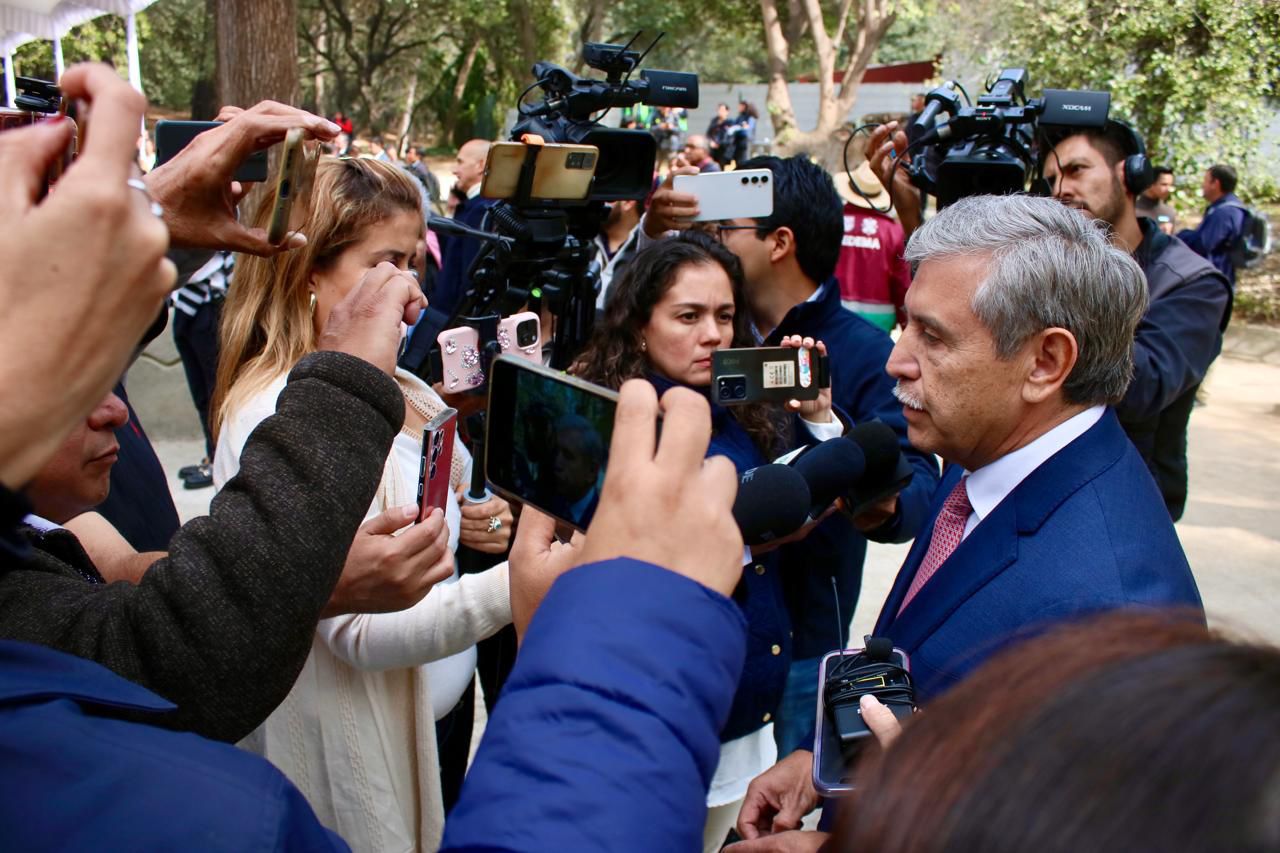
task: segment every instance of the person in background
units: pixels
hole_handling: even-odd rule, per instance
[[[708,138],[702,135],[696,134],[689,137],[683,147],[683,160],[698,169],[700,173],[719,172],[721,168],[720,164],[712,157]]]
[[[732,139],[733,147],[732,160],[737,168],[742,168],[741,164],[751,156],[750,151],[751,145],[754,140],[759,116],[757,108],[746,100],[740,100],[739,105],[739,112],[732,125]]]
[[[887,332],[906,323],[904,300],[911,278],[911,270],[904,258],[905,238],[902,226],[891,216],[891,198],[865,160],[851,175],[835,174],[833,179],[843,201],[843,235],[835,275],[840,284],[841,300],[845,307]]]
[[[1135,197],[1135,211],[1138,216],[1153,219],[1158,225],[1161,231],[1166,234],[1173,234],[1176,229],[1177,211],[1168,203],[1168,199],[1174,188],[1175,181],[1172,169],[1164,165],[1153,168],[1153,183]]]
[[[597,258],[601,264],[600,283],[596,306],[598,311],[604,311],[614,281],[619,277],[636,253],[639,242],[639,223],[645,209],[646,199],[632,200],[628,199],[609,202],[609,212],[595,240]]]
[[[396,613],[351,613],[320,621],[311,654],[289,696],[244,744],[281,768],[302,791],[324,821],[361,850],[435,849],[443,824],[441,777],[434,724],[456,706],[471,683],[476,663],[475,644],[512,621],[507,564],[480,573],[457,576],[452,553],[460,542],[489,553],[505,552],[514,518],[502,499],[461,507],[451,498],[416,524],[423,427],[447,407],[431,388],[407,371],[396,370],[405,422],[392,444],[363,529],[347,555],[350,562],[396,562],[441,581],[418,605]],[[423,235],[421,185],[402,169],[372,160],[324,160],[317,168],[314,203],[303,228],[309,244],[285,263],[270,259],[245,258],[227,300],[215,411],[219,424],[213,476],[219,489],[229,488],[247,456],[249,439],[274,410],[289,373],[325,333],[333,308],[366,274],[389,263],[404,275]],[[454,489],[469,481],[470,456],[458,440],[447,476]],[[270,215],[270,199],[258,213],[261,221]]]
[[[430,205],[439,212],[439,207],[442,202],[441,188],[438,180],[431,171],[426,162],[427,150],[423,145],[412,145],[407,149],[404,167],[420,181],[427,191]]]
[[[732,159],[733,150],[732,135],[732,124],[728,105],[724,103],[718,103],[716,110],[716,115],[709,124],[706,135],[712,155],[717,163],[723,168],[727,166]]]
[[[1202,183],[1202,194],[1208,204],[1201,222],[1195,229],[1184,229],[1178,233],[1178,238],[1194,251],[1205,258],[1226,277],[1234,289],[1236,269],[1232,256],[1233,248],[1242,235],[1248,212],[1234,192],[1238,181],[1236,171],[1228,165],[1218,164],[1206,170]]]

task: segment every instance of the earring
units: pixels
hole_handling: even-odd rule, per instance
[[[642,339],[640,348],[642,352],[647,350],[647,341],[646,341]]]
[[[309,312],[314,315],[316,309],[317,299],[316,294],[312,291],[309,295]]]

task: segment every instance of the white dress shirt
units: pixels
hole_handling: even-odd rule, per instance
[[[967,519],[962,538],[967,538],[974,528],[988,515],[1028,476],[1050,458],[1096,424],[1102,417],[1106,407],[1098,405],[1078,413],[1029,443],[972,472],[966,471],[968,500],[973,510]]]

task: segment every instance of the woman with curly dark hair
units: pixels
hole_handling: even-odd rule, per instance
[[[639,251],[611,290],[602,321],[572,370],[576,376],[616,390],[628,379],[647,378],[660,393],[679,384],[707,395],[710,386],[712,353],[717,349],[754,346],[743,296],[743,274],[738,258],[713,237],[701,231],[687,231]],[[747,659],[727,724],[723,730],[720,762],[708,795],[709,814],[704,839],[704,849],[719,851],[753,776],[772,765],[776,753],[771,724],[784,688],[790,657],[790,630],[780,574],[771,555],[753,554],[744,565],[743,577],[734,595],[747,620],[749,629]],[[712,435],[708,455],[726,455],[741,473],[765,463],[798,443],[838,436],[842,426],[833,416],[829,389],[824,389],[817,401],[788,403],[786,409],[801,416],[795,419],[773,406],[762,404],[726,408],[712,404]],[[824,344],[795,336],[784,344],[825,353]],[[800,423],[810,435],[797,434]]]

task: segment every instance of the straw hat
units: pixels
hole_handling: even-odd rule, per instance
[[[874,207],[883,210],[890,206],[890,196],[874,173],[867,161],[863,162],[852,171],[853,182],[866,198],[854,191],[850,186],[849,176],[842,171],[836,172],[832,176],[840,196],[846,201],[856,206],[869,209]]]

